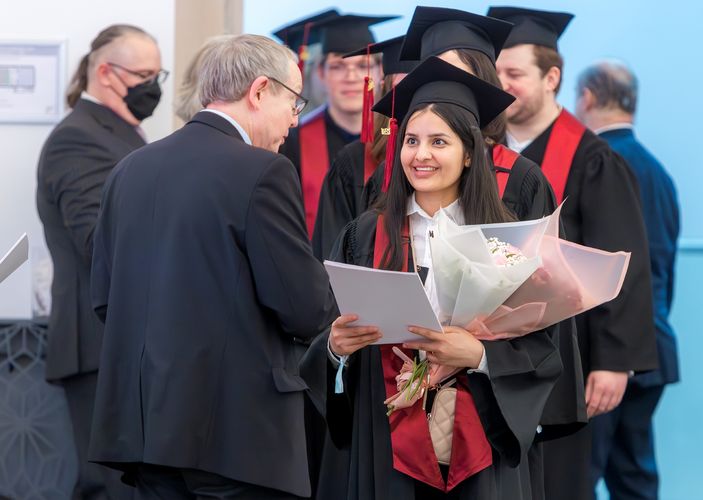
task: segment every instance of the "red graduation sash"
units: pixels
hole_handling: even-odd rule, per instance
[[[394,469],[445,492],[449,491],[469,477],[492,465],[492,451],[486,436],[471,394],[463,384],[457,384],[457,396],[449,472],[446,483],[442,476],[430,436],[427,415],[419,402],[411,407],[394,411],[389,418]],[[392,351],[393,345],[380,345],[386,393],[386,398],[394,395],[397,391],[395,378],[404,363]],[[389,241],[385,228],[383,215],[378,216],[374,249],[374,268],[381,268],[381,262],[384,254],[389,245]],[[407,217],[402,233],[404,255],[402,271],[407,271],[409,244],[410,246]],[[399,345],[395,345],[412,358],[414,354],[408,349],[404,349]]]
[[[552,186],[558,205],[563,201],[565,188],[576,150],[586,129],[576,118],[567,111],[563,109],[554,124],[541,165],[542,170]]]
[[[327,143],[327,135],[324,118],[324,112],[320,114],[301,126],[299,130],[301,180],[306,223],[309,237],[312,238],[318,207],[323,182],[329,168],[329,159]]]
[[[499,197],[502,198],[504,194],[510,174],[510,172],[516,161],[519,156],[519,154],[501,144],[497,144],[492,148],[493,166],[508,170],[507,172],[503,171],[496,171],[496,180],[498,185]]]

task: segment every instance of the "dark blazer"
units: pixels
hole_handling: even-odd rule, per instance
[[[45,238],[53,260],[52,308],[49,320],[46,377],[49,381],[97,370],[103,329],[91,306],[89,274],[92,250],[92,239],[104,182],[110,172],[122,158],[146,143],[134,128],[106,107],[80,98],[73,111],[58,124],[45,143],[39,159],[36,200],[39,215],[44,227]]]
[[[180,130],[124,158],[107,181],[95,236],[92,275],[92,304],[106,321],[91,440],[90,459],[129,472],[131,464],[140,462],[201,470],[241,481],[306,496],[310,494],[303,415],[305,384],[297,373],[301,342],[326,330],[338,313],[325,270],[312,254],[305,225],[299,179],[291,162],[281,155],[247,145],[230,122],[213,113],[202,111]]]
[[[643,217],[647,232],[651,268],[655,327],[659,366],[657,370],[637,375],[632,381],[644,386],[661,385],[679,381],[679,369],[675,334],[668,318],[672,304],[674,284],[674,274],[677,240],[679,233],[679,210],[676,191],[673,181],[661,164],[636,138],[632,129],[622,128],[604,132],[599,136],[607,141],[611,148],[623,157],[636,175],[639,185]]]

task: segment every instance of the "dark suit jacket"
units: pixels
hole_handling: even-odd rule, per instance
[[[137,131],[108,108],[81,98],[71,113],[58,124],[45,143],[39,160],[36,201],[39,215],[44,227],[45,238],[53,260],[52,308],[49,320],[46,376],[49,381],[97,370],[103,329],[91,306],[89,277],[92,249],[92,239],[104,182],[110,172],[121,159],[132,151],[144,145],[144,141]]]
[[[635,174],[639,184],[643,216],[647,232],[652,279],[654,314],[659,365],[659,369],[637,375],[632,381],[644,386],[669,384],[679,380],[679,370],[675,335],[668,318],[673,298],[675,258],[679,231],[679,210],[675,186],[670,176],[653,155],[642,146],[631,129],[624,128],[603,132],[600,136],[607,141],[610,146],[625,159]]]
[[[204,110],[179,131],[126,157],[107,181],[95,236],[92,275],[92,303],[106,321],[91,440],[91,459],[128,471],[137,462],[203,470],[237,480],[306,496],[310,494],[303,416],[303,392],[307,387],[298,374],[301,339],[311,339],[329,326],[337,312],[324,267],[313,257],[306,231],[299,180],[293,165],[284,156],[247,145],[228,120]]]

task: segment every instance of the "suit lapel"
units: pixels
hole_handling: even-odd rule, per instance
[[[79,99],[74,108],[74,112],[82,113],[89,116],[102,127],[108,131],[115,137],[119,139],[128,145],[131,151],[147,144],[135,127],[126,122],[110,109],[100,104],[84,99]]]

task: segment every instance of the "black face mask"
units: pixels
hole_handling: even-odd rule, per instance
[[[144,83],[128,88],[128,93],[123,99],[132,115],[138,120],[141,121],[152,115],[160,100],[161,94],[161,90],[158,82],[155,78],[153,81]]]

